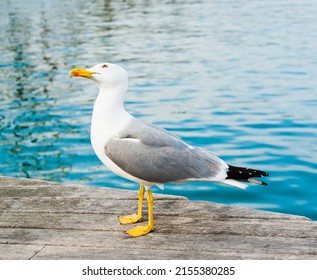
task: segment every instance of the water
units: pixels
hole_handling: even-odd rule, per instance
[[[317,83],[317,1],[311,0],[249,1],[245,0],[233,1],[86,1],[2,0],[0,5],[0,169],[3,176],[24,177],[137,190],[137,184],[120,178],[105,169],[93,153],[89,138],[91,112],[98,88],[88,80],[68,78],[68,71],[74,67],[90,67],[101,62],[112,62],[120,64],[129,71],[130,87],[126,102],[126,109],[137,117],[167,128],[191,144],[210,149],[231,164],[262,169],[269,172],[268,187],[252,186],[245,191],[212,183],[196,183],[180,185],[167,185],[165,193],[183,195],[194,200],[206,200],[280,212],[304,215],[317,220],[317,99],[316,95]]]

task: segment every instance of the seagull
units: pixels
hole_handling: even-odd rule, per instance
[[[175,135],[152,124],[144,122],[134,117],[124,109],[124,100],[128,87],[128,73],[120,66],[110,63],[101,63],[89,69],[75,68],[70,71],[70,76],[87,78],[95,82],[99,88],[99,92],[93,108],[91,127],[91,142],[96,155],[107,168],[118,175],[139,184],[138,199],[138,210],[136,214],[118,217],[121,224],[133,224],[141,221],[143,201],[145,192],[147,193],[148,213],[148,225],[137,226],[125,232],[131,236],[136,237],[145,235],[154,230],[153,206],[154,198],[150,188],[155,185],[164,190],[164,184],[171,183],[176,184],[197,181],[217,182],[243,189],[247,187],[246,182],[264,185],[268,184],[254,178],[268,176],[270,175],[265,172],[253,169],[229,165],[209,150],[188,144]]]

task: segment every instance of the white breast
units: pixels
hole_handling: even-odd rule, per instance
[[[94,106],[91,125],[91,143],[93,148],[95,152],[98,157],[107,168],[116,174],[120,176],[130,180],[149,187],[155,185],[155,183],[142,180],[131,175],[127,173],[118,166],[106,156],[105,151],[105,146],[107,142],[110,138],[118,135],[120,131],[124,129],[132,120],[134,117],[129,114],[123,107],[117,107],[115,108],[109,105],[106,98],[103,95],[99,94]]]

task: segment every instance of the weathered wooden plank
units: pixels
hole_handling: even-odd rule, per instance
[[[67,198],[100,198],[100,196],[108,200],[121,200],[122,198],[135,200],[137,195],[135,191],[98,187],[90,187],[90,191],[87,191],[87,186],[71,184],[51,182],[32,179],[22,179],[0,176],[0,198],[24,198],[28,197],[35,198],[42,198],[46,197],[51,198],[56,198],[60,197]],[[158,194],[156,194],[156,200],[164,199],[179,200],[188,200],[184,197],[178,196],[169,196]]]
[[[186,259],[190,255],[194,255],[199,259],[207,257],[212,259],[216,254],[220,260],[230,257],[230,259],[244,259],[252,256],[256,259],[260,258],[273,259],[278,259],[287,255],[289,259],[302,259],[308,256],[312,259],[317,259],[316,252],[311,249],[312,243],[316,243],[316,239],[305,239],[277,237],[268,237],[246,236],[243,241],[239,235],[217,234],[218,235],[181,234],[176,234],[170,235],[157,233],[140,238],[134,239],[127,237],[120,232],[87,231],[69,230],[10,229],[6,229],[5,232],[10,238],[12,242],[19,242],[19,244],[40,245],[44,242],[46,246],[64,248],[60,254],[68,254],[67,249],[71,252],[76,248],[82,248],[83,251],[95,251],[99,254],[106,254],[110,251],[116,251],[118,254],[112,254],[112,259],[117,259],[123,256],[126,259],[132,259],[136,252],[143,251],[143,255],[139,255],[139,259],[145,258],[160,259],[160,258],[167,259],[173,258],[175,251],[181,259]],[[91,259],[96,258],[94,254],[90,255],[86,255],[85,259]],[[36,258],[42,258],[41,254],[46,254],[44,250],[37,254]],[[179,256],[183,253],[183,257]]]
[[[132,238],[122,233],[134,225],[120,225],[117,216],[121,214],[129,214],[137,209],[137,192],[45,182],[37,180],[15,179],[0,176],[0,259],[167,259],[317,259],[317,223],[304,217],[254,210],[241,207],[205,202],[190,201],[181,197],[155,195],[155,218],[156,228],[154,232],[139,238]],[[145,202],[145,211],[144,222],[147,222]]]
[[[3,252],[2,254],[0,253],[0,260],[5,260],[3,259],[10,260],[25,260],[30,259],[35,256],[38,252],[42,250],[44,246],[42,245],[28,245],[22,244],[24,245],[16,244],[1,244],[0,242],[0,252]]]
[[[137,207],[137,196],[136,192],[118,190],[121,194],[132,193],[134,198],[128,198],[114,199],[104,190],[102,196],[94,197],[58,197],[44,197],[8,198],[10,197],[0,198],[1,210],[16,212],[36,212],[40,211],[44,213],[46,212],[57,213],[103,213],[105,214],[114,213],[118,215],[135,211]],[[155,195],[155,208],[160,211],[160,215],[165,215],[178,216],[186,214],[201,216],[206,214],[211,217],[218,218],[245,218],[249,219],[252,218],[286,220],[303,220],[310,221],[306,217],[276,213],[264,211],[255,211],[251,209],[241,207],[196,201],[184,201],[178,197],[169,196]],[[95,189],[91,187],[90,192],[94,193]],[[146,202],[144,206],[146,209]]]
[[[181,250],[184,246],[188,250],[211,251],[216,248],[223,249],[239,250],[244,249],[257,248],[261,250],[270,248],[284,250],[284,252],[295,250],[311,250],[312,246],[316,248],[316,238],[304,238],[290,237],[286,239],[284,236],[246,236],[243,240],[240,235],[228,233],[208,234],[196,234],[180,232],[172,235],[160,232],[156,229],[155,234],[148,235],[142,238],[131,238],[120,231],[105,231],[87,230],[43,229],[26,229],[20,228],[18,229],[6,228],[1,231],[0,242],[3,244],[21,244],[38,245],[42,244],[49,245],[79,247],[90,247],[115,248],[123,250],[127,248],[146,248],[150,247],[152,251],[159,250]],[[167,242],[160,242],[165,239]],[[317,251],[312,251],[314,255]],[[201,241],[196,243],[192,241]],[[239,247],[233,246],[239,244]]]
[[[156,231],[161,233],[170,234],[181,232],[189,234],[211,234],[228,233],[238,235],[253,236],[279,236],[303,238],[315,238],[317,229],[316,223],[299,220],[295,220],[290,223],[281,223],[280,220],[270,220],[263,222],[263,220],[256,218],[251,219],[227,218],[216,218],[205,214],[200,216],[188,214],[185,216],[172,216],[158,215],[155,220],[157,228]],[[116,214],[112,213],[101,214],[91,213],[43,213],[40,216],[38,212],[6,212],[0,214],[0,228],[62,229],[70,229],[112,231],[124,231],[132,226],[124,226],[120,225]],[[145,216],[144,221],[147,220]]]
[[[109,259],[116,260],[114,259],[135,260],[139,259],[146,260],[152,260],[157,258],[157,255],[161,256],[160,259],[185,259],[189,260],[192,259],[203,260],[210,259],[227,260],[234,259],[232,260],[247,259],[273,259],[281,259],[285,260],[290,259],[301,259],[303,260],[312,259],[312,256],[303,252],[296,252],[291,256],[288,252],[284,254],[277,250],[269,254],[265,251],[249,249],[251,250],[240,251],[236,254],[232,254],[232,250],[220,249],[214,249],[212,252],[208,251],[172,250],[165,250],[153,252],[149,249],[127,249],[125,250],[109,249],[86,247],[70,247],[47,246],[38,254],[31,258],[37,260],[45,259],[43,260],[52,259],[70,259],[74,260],[85,259],[89,259],[92,255],[94,260]]]

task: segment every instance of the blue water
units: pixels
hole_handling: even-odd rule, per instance
[[[0,171],[2,175],[129,189],[137,189],[138,185],[110,173],[96,158],[90,144],[89,136],[92,107],[97,94],[97,87],[88,80],[68,78],[68,71],[74,67],[90,67],[101,62],[118,63],[129,71],[130,87],[126,102],[127,110],[140,119],[157,124],[175,133],[191,144],[210,149],[231,164],[256,168],[269,172],[268,187],[253,186],[244,191],[211,183],[196,183],[166,186],[164,193],[182,195],[194,200],[206,200],[280,212],[304,215],[317,220],[317,38],[317,1],[311,0],[248,1],[244,0],[232,1],[103,1],[69,0],[43,1],[4,0],[0,2]]]

